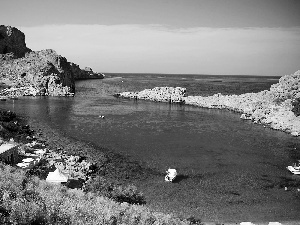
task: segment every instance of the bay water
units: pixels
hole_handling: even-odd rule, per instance
[[[300,159],[299,151],[300,147],[299,139],[280,131],[275,131],[239,118],[239,114],[228,110],[206,109],[192,106],[153,102],[140,100],[121,99],[113,97],[114,93],[126,91],[138,91],[159,86],[186,87],[188,95],[199,95],[206,96],[218,93],[227,94],[240,94],[250,92],[257,92],[268,89],[273,84],[278,82],[279,77],[245,76],[177,75],[153,74],[108,74],[104,80],[84,80],[76,82],[76,94],[74,98],[54,97],[25,97],[0,103],[1,107],[32,118],[45,122],[53,128],[62,131],[65,136],[91,143],[96,146],[105,147],[115,152],[123,154],[145,166],[164,173],[169,168],[176,168],[178,173],[191,178],[181,182],[181,186],[177,186],[176,193],[172,195],[172,200],[166,205],[175,208],[178,204],[182,206],[182,211],[191,212],[209,220],[238,218],[235,210],[239,210],[240,218],[249,218],[272,219],[274,214],[274,219],[300,219],[299,211],[300,203],[297,194],[289,195],[281,194],[281,188],[268,188],[279,181],[291,177],[285,167]],[[166,196],[154,197],[159,194],[152,190],[163,184],[163,176],[158,183],[149,183],[152,188],[143,186],[145,193],[152,197],[149,203],[159,202],[159,198],[171,198]],[[286,207],[292,208],[288,214]],[[181,200],[183,197],[190,201]],[[185,187],[191,190],[181,189]]]

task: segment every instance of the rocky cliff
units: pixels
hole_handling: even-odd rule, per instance
[[[57,54],[54,50],[48,49],[49,50],[33,51],[18,59],[4,60],[0,63],[0,72],[1,78],[5,78],[9,80],[12,88],[3,90],[2,94],[15,96],[26,95],[42,95],[61,96],[72,95],[75,90],[74,76],[72,72],[71,67],[67,60],[63,57]]]
[[[3,54],[12,53],[13,57],[13,58],[17,58],[25,56],[25,53],[32,51],[30,49],[26,47],[25,39],[25,35],[21,31],[16,28],[9,26],[0,25],[0,52],[1,56]],[[2,56],[0,57],[4,57],[6,56]]]
[[[27,95],[39,95],[62,96],[73,96],[75,92],[75,79],[104,78],[103,74],[93,72],[89,67],[84,70],[80,69],[78,65],[68,62],[67,59],[59,55],[53,50],[49,49],[40,51],[32,51],[26,47],[25,36],[22,32],[15,28],[8,26],[0,25],[0,81],[2,81],[2,86],[6,86],[9,87],[0,92],[0,96],[13,97]]]

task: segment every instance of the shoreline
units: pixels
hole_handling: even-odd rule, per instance
[[[136,162],[129,159],[125,156],[115,153],[103,148],[100,151],[93,146],[82,141],[78,141],[71,137],[66,137],[56,130],[46,124],[40,122],[22,115],[18,115],[13,118],[26,123],[26,127],[30,128],[31,134],[23,133],[21,138],[16,138],[17,142],[11,139],[15,137],[10,136],[3,139],[12,141],[19,147],[19,151],[25,152],[23,157],[33,157],[33,154],[26,154],[26,152],[36,150],[42,151],[45,153],[39,161],[43,161],[42,165],[36,163],[24,169],[19,168],[14,165],[12,167],[8,165],[3,167],[1,163],[1,169],[10,170],[11,167],[16,174],[19,170],[20,175],[36,176],[40,177],[38,182],[47,183],[45,180],[46,176],[45,172],[56,168],[49,168],[44,171],[45,162],[48,161],[48,163],[53,159],[53,163],[49,163],[64,172],[61,166],[68,160],[74,168],[83,164],[83,169],[86,170],[86,166],[93,166],[93,163],[102,164],[103,169],[99,172],[98,168],[95,169],[96,173],[92,172],[92,177],[75,169],[73,172],[82,173],[79,179],[85,187],[88,182],[98,176],[108,178],[107,182],[115,182],[111,184],[117,185],[117,195],[124,187],[123,192],[129,187],[142,180],[147,177],[141,176],[141,173],[146,173],[156,176],[155,171],[143,168]],[[175,213],[165,213],[153,209],[143,203],[135,202],[137,203],[119,200],[94,191],[89,188],[87,189],[75,184],[75,186],[67,182],[66,186],[71,193],[72,189],[76,192],[84,194],[86,192],[87,197],[94,196],[101,199],[106,198],[108,210],[111,206],[109,204],[119,205],[119,207],[127,207],[132,217],[134,217],[140,213],[146,213],[142,216],[154,215],[150,219],[151,221],[162,220],[174,221],[174,224],[189,224],[189,218],[178,217]],[[47,185],[60,188],[64,189],[62,185],[57,186],[53,184]],[[71,176],[70,182],[76,180]],[[41,174],[36,174],[36,171],[42,171]],[[104,159],[99,163],[100,157]],[[98,153],[97,157],[94,156],[97,151]],[[0,222],[4,219],[0,216]],[[123,215],[120,214],[121,220]],[[79,159],[79,165],[77,159]],[[134,195],[134,193],[128,192]],[[78,151],[80,149],[83,151]]]
[[[153,170],[142,167],[140,163],[132,161],[127,157],[104,148],[91,145],[93,144],[77,140],[71,137],[67,137],[58,130],[45,123],[22,115],[22,118],[24,118],[35,132],[35,136],[40,140],[44,140],[51,148],[62,149],[66,151],[70,154],[86,156],[89,162],[91,160],[95,160],[100,164],[109,164],[102,171],[105,176],[109,176],[118,179],[122,179],[121,183],[132,183],[150,190],[148,186],[152,185],[152,187],[169,189],[171,193],[182,188],[190,188],[188,182],[192,182],[192,183],[200,181],[204,177],[187,177],[181,182],[170,185],[162,181],[165,174]],[[158,195],[156,198],[150,199],[148,198],[147,204],[145,206],[154,211],[169,214],[178,215],[180,214],[176,214],[182,210],[173,203],[173,207],[165,207],[165,202],[164,201],[165,197],[161,198]],[[186,218],[193,214],[186,212],[180,215],[184,218]],[[233,222],[227,222],[223,224],[233,224],[236,220],[232,219]],[[156,193],[161,193],[168,194],[169,191],[165,192],[163,191],[159,191]],[[153,193],[148,192],[146,196],[153,196]],[[194,214],[194,216],[202,220],[201,215],[198,216]],[[294,224],[285,220],[285,224]],[[259,204],[262,209],[264,204]],[[212,220],[203,220],[206,221],[214,221]],[[203,224],[210,224],[208,222]],[[221,219],[220,222],[224,223]]]
[[[159,172],[150,169],[141,167],[138,162],[132,160],[126,156],[119,153],[116,153],[106,148],[102,147],[96,146],[90,143],[87,143],[81,140],[77,140],[72,137],[67,137],[62,134],[58,131],[51,127],[46,124],[33,120],[29,118],[28,122],[30,126],[33,130],[37,131],[37,138],[44,141],[52,148],[60,149],[64,149],[68,154],[75,154],[82,157],[85,157],[89,162],[94,163],[99,167],[102,168],[101,173],[107,175],[105,176],[114,177],[120,180],[125,183],[134,181],[138,181],[144,179],[142,175],[144,173],[155,176],[160,175],[164,175],[157,173]],[[135,178],[130,181],[129,182],[128,177]]]
[[[267,90],[256,93],[248,93],[237,95],[224,95],[220,93],[205,97],[201,96],[186,96],[186,89],[179,87],[156,87],[152,89],[148,89],[138,92],[123,92],[114,94],[114,97],[121,98],[125,98],[137,100],[148,100],[156,102],[167,102],[171,104],[183,104],[212,109],[225,109],[239,113],[241,113],[241,119],[250,120],[255,123],[264,125],[273,129],[283,131],[290,134],[295,137],[300,136],[300,118],[298,115],[298,107],[300,95],[300,87],[298,87],[298,82],[300,79],[300,71],[298,71],[293,74],[284,76],[280,78],[278,83],[271,86],[270,90]]]
[[[128,163],[132,163],[132,167],[129,165],[130,174],[128,174],[129,179],[124,179],[124,182],[139,182],[141,177],[145,177],[144,179],[150,179],[149,174],[155,178],[155,181],[160,182],[160,177],[164,177],[164,174],[155,172],[157,171],[148,171],[143,169],[143,171],[150,172],[143,176],[141,175],[140,170],[141,169],[140,165],[136,165],[125,157],[119,154],[112,152],[108,149],[102,148],[97,146],[93,146],[91,143],[87,143],[83,141],[79,141],[71,137],[61,136],[60,131],[53,128],[38,121],[34,121],[34,119],[28,118],[31,126],[35,131],[41,133],[37,136],[49,141],[54,147],[66,149],[71,152],[70,153],[74,152],[76,154],[88,155],[89,159],[93,159],[100,158],[104,160],[99,163],[105,163],[107,162],[112,163],[103,171],[109,171],[110,176],[114,177],[118,174],[121,179],[125,177],[121,176],[127,173],[122,174],[117,170],[115,168],[116,165],[122,169],[127,170]],[[110,155],[109,159],[105,158],[105,154]],[[169,213],[165,211],[170,210],[171,209],[165,209],[164,213]],[[164,208],[158,204],[158,208]],[[114,169],[114,171],[109,170],[108,168]],[[164,186],[165,188],[169,188],[168,186]],[[120,163],[122,160],[123,166]],[[199,106],[193,105],[197,108]],[[216,108],[215,106],[211,108]],[[135,179],[130,179],[134,177]],[[160,199],[155,199],[154,201]],[[261,207],[263,208],[263,203]],[[151,182],[147,184],[151,184]]]
[[[99,157],[103,157],[103,162],[106,163],[105,157],[109,154],[109,163],[111,163],[107,169],[111,172],[105,174],[105,175],[119,179],[127,175],[129,179],[123,179],[122,182],[136,184],[139,188],[143,193],[143,190],[139,187],[145,188],[145,186],[153,185],[160,189],[162,187],[170,189],[172,193],[178,188],[188,187],[186,182],[180,182],[171,186],[162,181],[165,174],[144,168],[137,162],[133,162],[125,156],[110,151],[109,149],[101,148],[74,139],[69,137],[61,136],[58,131],[37,121],[31,119],[29,122],[30,126],[38,133],[37,138],[42,138],[48,143],[58,148],[62,148],[72,154],[77,152],[76,155],[81,154],[86,155],[88,160],[89,158],[94,160]],[[174,206],[176,208],[165,208],[165,202],[158,202],[164,199],[158,200],[161,198],[157,197],[153,199],[146,199],[146,207],[150,208],[151,210],[169,214],[179,215],[180,209]],[[186,218],[194,214],[186,212],[180,214],[180,216]],[[198,178],[196,177],[187,177],[185,178],[193,182],[197,182]],[[232,219],[230,223],[230,221],[225,222],[221,220],[219,221],[225,224],[233,224],[236,220]],[[122,175],[115,166],[120,167],[124,173]],[[282,224],[293,224],[292,222],[286,221]],[[202,222],[201,215],[193,215],[197,218],[200,218]],[[148,192],[146,196],[151,196],[154,194]],[[266,224],[269,222],[263,222],[259,224]],[[208,224],[211,222],[206,222],[203,224]],[[129,173],[125,173],[128,171],[127,168],[129,169]],[[80,148],[80,152],[76,150]],[[113,167],[114,171],[110,171]],[[199,182],[202,178],[199,177]],[[263,204],[259,207],[264,207]],[[144,172],[142,174],[140,170]],[[206,221],[212,221],[211,219]]]

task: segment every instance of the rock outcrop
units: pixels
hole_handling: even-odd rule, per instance
[[[49,50],[33,51],[29,53],[26,53],[25,57],[11,60],[5,60],[0,63],[0,72],[1,78],[8,78],[12,83],[11,88],[2,91],[2,95],[12,95],[16,96],[25,95],[40,95],[63,96],[73,95],[75,91],[75,86],[74,79],[70,64],[68,62],[65,58],[57,54],[54,50],[48,49]]]
[[[103,74],[93,72],[91,68],[87,68],[84,70],[80,69],[78,65],[68,62],[67,59],[59,55],[53,50],[49,49],[40,51],[32,51],[26,47],[25,36],[21,31],[13,27],[1,25],[0,28],[0,79],[8,88],[1,91],[0,96],[13,97],[28,95],[39,95],[62,96],[73,96],[75,92],[75,79],[105,78]]]
[[[115,94],[116,97],[139,99],[155,101],[161,102],[178,103],[184,103],[184,98],[186,93],[186,89],[185,88],[177,87],[156,87],[152,89],[146,89],[140,92],[126,92]]]
[[[185,96],[185,89],[181,88],[175,88],[180,91],[173,91],[176,89],[169,87],[149,89],[139,92],[126,92],[115,94],[116,97],[143,99],[155,101],[160,101],[174,103],[182,103],[207,108],[228,109],[242,114],[241,119],[251,120],[255,123],[262,124],[271,128],[284,131],[290,133],[294,136],[300,136],[300,116],[295,115],[293,111],[293,103],[295,100],[300,98],[300,71],[298,71],[293,74],[281,77],[278,83],[271,86],[270,90],[262,91],[258,93],[249,93],[238,95],[224,95],[220,93],[210,96],[205,97],[201,96]],[[177,99],[174,101],[169,101],[166,99]]]
[[[32,51],[30,49],[26,47],[25,39],[25,35],[21,31],[16,28],[9,26],[0,25],[0,59],[7,57],[3,54],[11,53],[13,54],[12,58],[19,58],[25,56],[25,53]]]
[[[102,79],[106,76],[102,73],[100,73],[94,72],[91,68],[87,67],[83,68],[85,69],[81,69],[77,64],[70,62],[71,69],[74,75],[74,79],[76,80],[87,79]]]

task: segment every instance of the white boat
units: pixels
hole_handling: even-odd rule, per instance
[[[288,166],[287,169],[292,173],[296,175],[300,175],[300,167],[298,166]]]
[[[165,181],[170,182],[171,182],[176,178],[177,174],[177,173],[176,169],[171,169],[169,168],[167,172],[166,170],[167,174],[165,177]]]
[[[29,167],[29,163],[20,163],[16,164],[18,167],[25,168]]]
[[[24,158],[26,159],[21,160],[26,163],[29,163],[35,160],[32,158]]]

